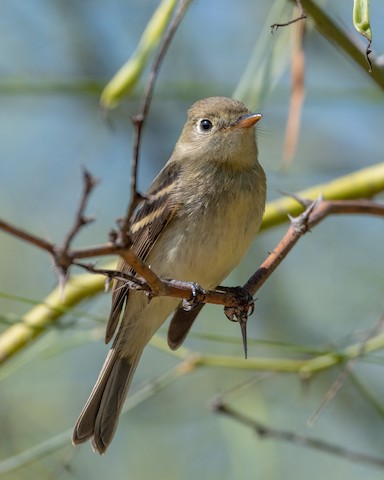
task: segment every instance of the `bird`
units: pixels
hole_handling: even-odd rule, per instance
[[[266,190],[266,179],[264,171],[258,161],[258,151],[254,127],[263,115],[253,113],[240,101],[225,97],[209,97],[196,102],[189,108],[187,119],[171,156],[151,185],[133,215],[128,233],[132,241],[131,250],[162,278],[194,282],[204,289],[215,289],[239,263],[249,249],[260,227],[265,206]],[[76,445],[90,440],[94,450],[103,455],[111,443],[117,427],[120,413],[137,366],[144,349],[152,337],[169,316],[173,314],[168,331],[168,344],[173,351],[182,344],[204,303],[198,304],[197,308],[186,310],[181,299],[162,296],[151,298],[143,291],[130,290],[122,280],[116,280],[113,287],[111,312],[106,329],[105,343],[113,342],[93,389],[73,429],[72,443]],[[117,271],[135,275],[134,271],[122,258],[118,264]]]

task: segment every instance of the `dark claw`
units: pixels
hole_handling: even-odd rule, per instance
[[[204,301],[206,294],[205,290],[197,284],[192,282],[191,286],[192,292],[191,298],[187,300],[188,299],[183,299],[183,309],[186,311],[190,311],[196,309],[201,302]]]

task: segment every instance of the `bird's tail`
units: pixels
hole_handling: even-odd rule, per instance
[[[141,353],[134,358],[122,358],[117,349],[112,348],[109,353],[105,361],[96,383],[74,427],[72,438],[72,443],[75,445],[92,439],[92,447],[101,454],[105,452],[112,440],[116,429],[120,413],[130,384],[136,369]]]

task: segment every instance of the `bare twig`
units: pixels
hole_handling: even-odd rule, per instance
[[[92,264],[85,264],[80,262],[74,261],[74,265],[76,265],[84,269],[90,273],[98,274],[106,276],[107,280],[107,288],[111,280],[119,280],[123,282],[128,285],[130,289],[138,289],[150,292],[151,291],[146,282],[140,278],[134,276],[126,273],[114,270],[106,269],[101,269],[97,268]]]
[[[134,211],[140,201],[144,197],[137,191],[137,177],[141,137],[142,129],[148,113],[156,80],[158,75],[161,64],[169,46],[180,23],[188,7],[192,0],[180,0],[174,16],[170,23],[161,43],[159,47],[151,68],[140,105],[138,113],[132,119],[134,127],[133,150],[131,178],[130,201],[125,216],[120,223],[119,227],[120,239],[123,245],[129,245],[129,239],[128,234],[130,221]]]
[[[342,457],[354,462],[361,463],[373,466],[384,468],[384,458],[375,457],[370,455],[354,451],[319,439],[315,439],[307,436],[284,430],[275,429],[265,425],[249,417],[225,404],[220,398],[213,403],[213,407],[216,412],[226,415],[246,426],[254,430],[260,438],[269,438],[281,441],[285,441],[300,447],[304,446]]]
[[[288,26],[301,20],[305,20],[307,17],[306,13],[302,5],[302,4],[301,0],[295,0],[300,13],[299,12],[299,16],[285,23],[276,23],[270,26],[271,30],[271,33],[274,33],[279,27],[283,27]]]
[[[78,209],[75,215],[75,219],[72,227],[65,238],[61,248],[64,251],[68,251],[72,242],[74,238],[79,232],[81,228],[94,221],[94,217],[86,217],[85,212],[87,205],[89,199],[94,187],[97,185],[98,181],[95,177],[93,177],[89,171],[84,168],[82,174],[83,172],[83,190],[78,207]]]
[[[76,214],[75,215],[74,222],[67,234],[61,246],[54,246],[54,249],[51,255],[58,273],[59,284],[61,285],[63,292],[68,274],[68,270],[73,263],[73,258],[69,251],[73,240],[83,227],[94,221],[94,217],[85,217],[85,211],[89,198],[94,188],[98,182],[96,178],[91,175],[84,167],[83,172],[83,189]]]
[[[377,335],[383,329],[384,323],[384,316],[382,316],[377,324],[370,330],[366,336],[366,338],[362,341],[359,353],[356,357],[348,360],[344,367],[342,371],[335,381],[328,390],[320,404],[316,410],[307,421],[307,424],[312,427],[316,422],[320,415],[324,410],[325,408],[330,402],[335,397],[342,387],[350,375],[352,371],[353,367],[358,359],[364,354],[366,344],[369,340]]]
[[[364,71],[368,73],[370,78],[382,89],[384,88],[384,72],[379,63],[374,58],[370,58],[371,67],[369,72],[367,68],[367,56],[372,52],[367,52],[367,48],[363,48],[361,42],[358,42],[341,27],[337,24],[325,8],[319,7],[318,2],[311,0],[302,0],[307,16],[312,19],[318,32],[326,38],[333,44],[338,46],[344,53],[355,61]],[[291,0],[291,2],[296,2],[296,0]],[[370,45],[368,45],[368,50],[370,50]]]
[[[48,253],[53,254],[54,252],[54,245],[47,241],[20,228],[13,225],[0,219],[0,229],[8,233],[14,237],[27,242],[28,243],[48,252]]]

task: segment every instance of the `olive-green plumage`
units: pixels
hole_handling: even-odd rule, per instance
[[[258,153],[253,125],[262,117],[258,114],[251,114],[241,102],[223,97],[212,97],[197,102],[188,110],[188,118],[171,157],[150,187],[131,224],[132,249],[161,277],[194,282],[209,290],[220,284],[246,254],[260,226],[265,204],[266,184],[264,172],[258,161]],[[127,391],[144,348],[169,315],[174,312],[168,332],[168,341],[171,348],[176,348],[182,343],[201,307],[191,311],[184,311],[178,298],[155,297],[148,303],[146,293],[128,290],[121,281],[114,285],[111,313],[106,334],[106,342],[115,337],[112,346],[93,390],[74,428],[73,443],[78,444],[90,439],[95,450],[103,454],[112,440]],[[121,260],[119,269],[132,273],[131,268]]]

